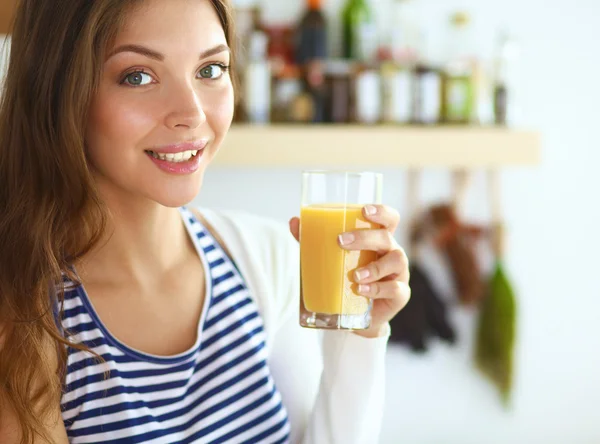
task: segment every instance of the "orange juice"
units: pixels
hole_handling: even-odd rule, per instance
[[[339,246],[337,238],[340,234],[357,230],[377,228],[377,225],[368,221],[362,216],[362,205],[311,205],[301,208],[301,232],[300,239],[301,261],[301,282],[302,296],[305,309],[311,312],[335,315],[362,315],[368,310],[369,300],[356,293],[357,285],[354,281],[354,271],[377,259],[376,253],[371,251],[346,251]]]

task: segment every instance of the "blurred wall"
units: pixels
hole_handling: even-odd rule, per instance
[[[3,0],[0,3],[0,34],[5,34],[7,33],[13,16],[16,3],[16,0]]]
[[[522,47],[520,77],[521,126],[543,133],[543,161],[539,168],[508,168],[503,174],[503,201],[508,228],[507,265],[519,294],[518,336],[515,391],[513,411],[503,412],[492,389],[472,368],[471,347],[474,317],[465,309],[452,312],[459,328],[460,342],[454,349],[436,342],[429,353],[419,357],[392,346],[388,358],[388,395],[382,444],[480,444],[505,443],[584,444],[600,442],[598,414],[600,392],[600,286],[597,282],[600,246],[600,198],[600,134],[598,130],[600,94],[599,28],[600,3],[595,0],[573,0],[567,4],[556,0],[414,0],[419,16],[430,31],[433,46],[443,43],[443,27],[450,11],[465,7],[474,17],[481,54],[489,54],[495,41],[495,32],[505,24],[519,37]],[[254,170],[214,168],[210,170],[196,204],[248,210],[284,221],[298,212],[300,170]],[[449,196],[448,172],[433,169],[425,174],[422,191],[423,203],[439,200]],[[404,171],[385,168],[385,201],[405,214]],[[484,220],[488,216],[482,178],[476,176],[463,213],[474,220]],[[264,0],[269,20],[291,20],[302,9],[302,0]],[[330,0],[325,8],[337,18],[341,0]],[[383,16],[389,0],[371,0]]]
[[[0,3],[0,86],[1,88],[7,67],[9,51],[10,41],[6,34],[7,34],[15,11],[16,0],[1,0]]]
[[[4,34],[0,34],[0,87],[2,87],[6,74],[8,68],[8,64],[10,52],[10,36]]]

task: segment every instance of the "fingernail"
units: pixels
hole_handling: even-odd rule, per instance
[[[368,278],[370,275],[370,271],[367,269],[363,269],[365,268],[358,270],[355,273],[355,274],[357,281],[361,281]]]
[[[339,236],[339,241],[341,245],[348,245],[354,242],[355,241],[355,237],[354,234],[350,233],[344,233]]]
[[[375,206],[371,205],[367,205],[366,207],[365,205],[365,211],[366,215],[371,216],[376,215],[377,213],[377,209]]]
[[[359,285],[358,288],[358,292],[362,294],[368,294],[370,291],[370,285]]]

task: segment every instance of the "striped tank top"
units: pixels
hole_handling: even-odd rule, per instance
[[[100,320],[83,288],[77,287],[65,292],[64,311],[61,321],[71,341],[83,343],[104,358],[104,364],[88,353],[69,347],[67,374],[61,404],[63,419],[70,443],[288,443],[290,427],[287,413],[269,370],[262,319],[239,271],[218,243],[188,209],[180,208],[181,215],[207,271],[207,297],[199,324],[197,342],[189,351],[169,357],[155,356],[132,349],[113,337]]]

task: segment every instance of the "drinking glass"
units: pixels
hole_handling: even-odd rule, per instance
[[[322,329],[353,330],[369,329],[371,319],[372,300],[358,294],[358,286],[354,279],[354,273],[356,269],[367,265],[378,258],[375,251],[349,251],[342,249],[338,243],[338,236],[346,232],[382,228],[377,224],[368,221],[363,215],[364,205],[381,203],[382,185],[382,175],[371,172],[327,171],[308,171],[303,173],[300,225],[300,256],[301,270],[300,323],[302,327]]]

